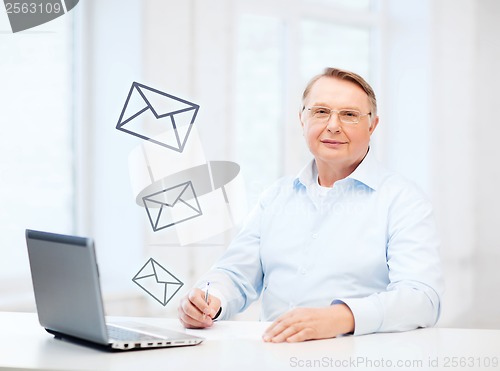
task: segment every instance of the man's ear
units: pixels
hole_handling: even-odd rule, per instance
[[[369,129],[370,133],[370,135],[373,134],[374,131],[378,125],[379,121],[379,116],[377,116],[372,120],[371,120]]]
[[[304,122],[302,118],[303,112],[304,112],[303,110],[299,110],[298,114],[300,123],[301,123],[301,127],[304,128]]]

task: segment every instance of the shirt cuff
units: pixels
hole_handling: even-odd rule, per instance
[[[354,331],[353,335],[363,335],[377,332],[381,326],[383,319],[382,311],[378,302],[377,304],[375,297],[371,296],[372,297],[358,298],[336,299],[330,304],[344,304],[348,306],[352,313],[354,318]]]

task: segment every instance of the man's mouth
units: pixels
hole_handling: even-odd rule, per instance
[[[321,142],[328,145],[336,145],[347,144],[347,142],[340,141],[336,140],[326,139],[322,139]]]

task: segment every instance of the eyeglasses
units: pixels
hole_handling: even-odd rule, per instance
[[[335,110],[326,107],[314,106],[306,109],[309,111],[309,118],[311,121],[311,123],[327,123],[330,119],[333,113],[337,113],[340,121],[345,124],[355,124],[359,123],[360,119],[365,116],[371,115],[371,112],[364,114],[356,110],[347,109]]]

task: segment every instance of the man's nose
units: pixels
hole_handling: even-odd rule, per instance
[[[332,132],[334,132],[339,131],[339,130],[341,126],[341,122],[339,117],[338,112],[332,111],[330,117],[327,122],[327,129]]]

